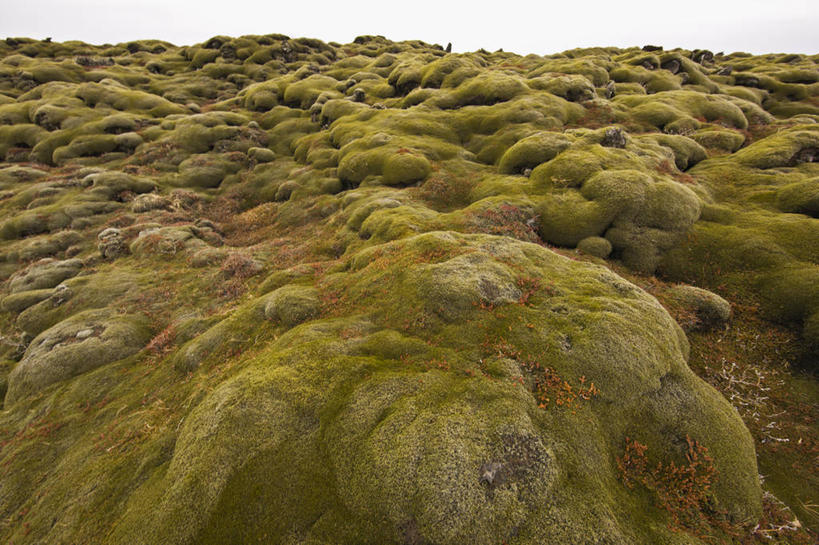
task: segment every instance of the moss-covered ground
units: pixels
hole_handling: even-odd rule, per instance
[[[211,543],[476,545],[566,543],[811,544],[819,531],[819,383],[819,56],[600,47],[543,56],[483,51],[455,55],[436,45],[364,35],[347,45],[275,35],[213,38],[184,48],[157,40],[101,45],[8,38],[0,44],[0,540],[7,543],[207,544]]]

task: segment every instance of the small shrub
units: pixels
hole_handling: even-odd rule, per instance
[[[667,463],[657,462],[656,466],[651,469],[646,453],[649,447],[627,437],[624,455],[617,460],[623,483],[632,490],[637,483],[655,493],[657,506],[669,512],[672,529],[688,531],[699,536],[706,535],[715,513],[711,505],[711,487],[717,478],[717,472],[707,448],[686,435],[687,448],[685,464],[677,465],[673,460]]]

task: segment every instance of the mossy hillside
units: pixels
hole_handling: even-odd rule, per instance
[[[543,431],[564,429],[541,420],[534,397],[508,380],[523,371],[515,361],[489,351],[483,364],[472,363],[460,352],[480,345],[470,338],[504,330],[516,310],[481,332],[470,332],[464,317],[490,312],[470,303],[497,302],[499,310],[520,305],[512,300],[521,290],[502,263],[514,254],[531,264],[519,273],[530,274],[528,267],[551,267],[553,279],[562,266],[587,270],[588,277],[575,275],[577,289],[555,284],[557,295],[544,297],[543,305],[577,307],[568,301],[589,290],[613,294],[623,291],[599,281],[603,269],[575,264],[535,246],[503,243],[494,237],[462,237],[433,233],[384,247],[381,261],[352,259],[352,273],[330,275],[323,290],[345,290],[336,304],[370,316],[350,323],[331,318],[305,324],[284,335],[237,376],[204,400],[182,433],[159,496],[166,507],[155,533],[183,543],[194,537],[206,543],[228,535],[277,536],[294,529],[306,538],[331,539],[326,530],[351,540],[399,541],[408,519],[424,538],[453,543],[466,539],[490,542],[518,525],[519,534],[534,542],[550,536],[550,530],[524,522],[526,512],[539,511],[560,469],[590,462],[554,454],[553,441],[570,450],[571,435],[549,440]],[[277,517],[266,517],[269,523],[251,525],[238,495],[252,482],[278,473],[281,485],[261,493],[293,516],[284,528]],[[612,375],[609,366],[581,370],[574,367],[589,356],[563,354],[560,348],[545,349],[557,340],[548,334],[533,344],[515,338],[514,345],[542,346],[549,362],[567,377],[588,372],[639,380],[633,373]],[[661,356],[638,372],[659,376],[684,370],[682,345],[671,321]],[[431,277],[450,294],[449,312],[460,312],[460,320],[442,311],[423,285],[400,299],[387,296],[392,289],[415,289],[403,276]],[[508,465],[508,481],[492,487],[494,500],[488,504],[478,470],[484,456]],[[498,259],[498,273],[475,268],[483,276],[480,291],[453,271]],[[449,248],[462,255],[433,264],[406,267],[427,252]],[[608,309],[604,296],[589,306],[589,313],[603,312],[597,318],[576,316],[587,325],[627,308],[616,304]],[[201,491],[192,472],[212,470],[221,466],[220,478]],[[260,425],[259,418],[275,426],[267,433],[237,440],[236,430]],[[633,312],[663,311],[635,290]],[[245,405],[260,407],[259,412],[231,411],[213,422],[212,407],[239,407]],[[464,476],[442,490],[442,475],[451,467],[464,467]],[[604,335],[596,329],[587,346],[580,336],[572,340],[573,349],[585,353]],[[331,467],[322,466],[311,452],[324,451],[320,442],[329,440]],[[302,487],[309,499],[307,503],[283,495],[294,486]],[[601,400],[619,398],[618,388],[630,389],[634,384],[613,385]],[[533,297],[533,307],[521,306],[519,320],[541,312]],[[138,521],[125,519],[114,534],[124,537]],[[594,420],[611,412],[594,413],[592,400],[587,408],[576,409]],[[598,437],[599,456],[617,443]],[[578,512],[575,507],[554,505],[551,514]],[[404,333],[389,329],[374,333],[397,318]],[[280,442],[298,437],[295,455]],[[514,483],[526,493],[509,495],[504,488]],[[335,335],[348,328],[359,331],[346,340]],[[595,512],[587,504],[600,502],[589,495],[580,512]],[[475,513],[486,510],[481,526],[471,522]],[[553,529],[553,535],[570,535],[578,529]],[[596,478],[614,480],[613,466]],[[297,472],[276,469],[292,460]],[[528,337],[554,330],[543,324]],[[492,371],[497,357],[507,371]],[[616,517],[599,523],[617,529]],[[202,451],[205,429],[212,445]],[[281,416],[275,420],[264,417],[270,410]],[[408,430],[402,423],[409,417],[415,422]],[[574,318],[557,314],[559,321],[571,322]],[[156,497],[157,491],[145,490],[145,498]],[[676,352],[677,364],[664,360]],[[419,296],[435,304],[415,303]],[[611,505],[598,511],[621,511]],[[501,374],[481,379],[483,372]],[[326,478],[336,491],[328,493]],[[328,529],[320,519],[334,521]]]
[[[733,409],[686,369],[686,339],[655,301],[604,268],[661,273],[709,287],[735,303],[738,295],[760,298],[767,316],[803,333],[795,349],[808,351],[817,324],[813,293],[817,241],[810,197],[814,170],[812,57],[712,55],[702,51],[590,48],[543,56],[493,52],[449,54],[439,46],[364,36],[347,45],[269,35],[215,38],[190,47],[149,40],[108,46],[15,39],[0,42],[0,178],[1,378],[36,367],[32,340],[97,313],[105,324],[140,324],[125,355],[98,341],[96,329],[51,351],[83,349],[82,365],[22,382],[0,415],[3,465],[0,535],[14,542],[272,542],[397,543],[687,542],[728,540],[724,529],[758,540],[759,491],[751,444]],[[687,436],[708,448],[720,473],[709,505],[696,502],[689,514],[704,525],[679,527],[656,491],[624,486],[618,466],[627,436],[648,445],[651,462],[686,464]],[[11,290],[11,282],[38,278],[42,258],[81,263],[74,277]],[[548,252],[547,243],[565,255],[598,264],[583,265]],[[668,305],[679,319],[698,310]],[[794,489],[777,476],[775,491]]]

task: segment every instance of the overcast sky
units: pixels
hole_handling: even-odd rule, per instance
[[[684,1],[640,0],[563,0],[558,3],[545,0],[458,3],[445,0],[365,1],[341,0],[326,2],[311,0],[267,1],[235,0],[0,0],[0,36],[50,37],[59,41],[77,39],[92,43],[114,43],[153,37],[181,45],[199,43],[216,34],[229,35],[282,33],[294,37],[304,36],[345,43],[362,34],[381,34],[393,40],[417,39],[443,45],[451,41],[456,52],[500,49],[521,53],[549,54],[576,47],[613,45],[622,47],[649,44],[720,51],[819,53],[819,0],[688,0]]]

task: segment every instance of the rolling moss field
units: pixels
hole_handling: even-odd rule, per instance
[[[650,47],[577,49],[547,56],[480,51],[456,55],[437,45],[363,36],[346,45],[270,35],[222,37],[186,48],[152,40],[106,45],[8,38],[0,44],[0,541],[10,544],[534,545],[539,544],[814,544],[819,529],[819,55],[718,53]]]

